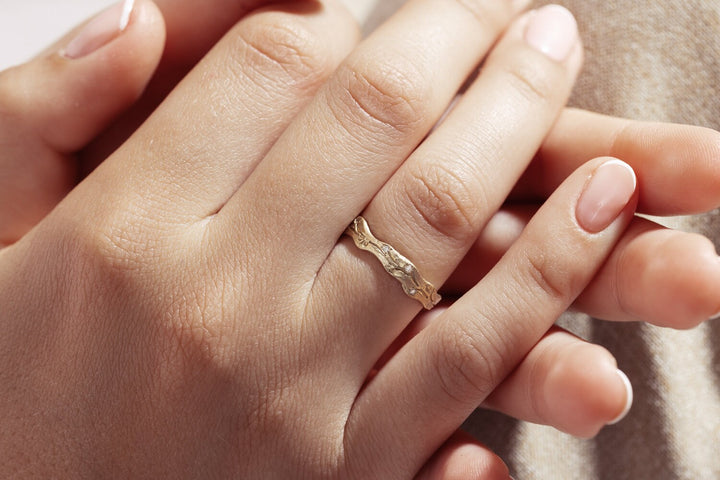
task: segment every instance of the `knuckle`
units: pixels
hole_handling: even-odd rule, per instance
[[[524,256],[524,265],[521,271],[525,272],[526,282],[528,291],[538,291],[547,298],[556,301],[564,303],[569,301],[574,290],[573,284],[575,283],[572,272],[566,271],[560,263],[548,257],[546,253],[538,249],[535,249]],[[537,296],[531,295],[534,299]]]
[[[547,68],[528,61],[514,61],[502,67],[509,86],[520,95],[522,99],[531,104],[539,103],[544,104],[550,103],[556,93],[563,90],[557,88],[558,84],[558,78]]]
[[[484,199],[482,195],[469,187],[477,183],[461,173],[438,163],[424,167],[420,172],[416,169],[411,169],[408,181],[403,182],[403,189],[412,206],[430,227],[443,236],[464,244],[477,233],[482,217]]]
[[[456,322],[447,324],[441,332],[433,357],[435,372],[441,390],[445,396],[457,404],[465,404],[482,399],[498,384],[499,378],[498,365],[502,364],[501,348],[497,344],[498,340],[491,329],[478,328]]]
[[[385,60],[358,58],[340,67],[335,84],[340,91],[339,97],[345,108],[344,116],[349,115],[354,123],[364,125],[369,117],[374,126],[379,125],[382,130],[396,131],[405,134],[414,130],[426,116],[426,104],[431,92],[430,86],[413,62],[400,56],[394,56]]]
[[[75,256],[80,259],[99,275],[114,283],[120,280],[127,281],[135,281],[157,261],[159,250],[152,240],[144,234],[144,222],[138,219],[116,213],[105,212],[92,217],[97,221],[80,221],[63,217],[63,239],[68,248],[75,252]]]
[[[278,15],[265,15],[239,29],[235,40],[240,44],[231,50],[241,58],[231,64],[239,68],[251,67],[263,82],[269,80],[287,87],[289,83],[296,86],[313,85],[326,76],[331,68],[330,56],[324,43],[311,31],[300,22],[290,20],[288,15],[276,14]]]

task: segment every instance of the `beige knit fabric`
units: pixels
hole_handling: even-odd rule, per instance
[[[720,479],[720,323],[709,323],[689,332],[677,332],[636,324],[617,324],[569,317],[564,319],[565,325],[611,350],[635,386],[635,404],[629,416],[618,425],[606,428],[595,440],[578,440],[548,428],[515,421],[494,413],[478,412],[467,421],[466,428],[506,459],[516,480],[553,479],[611,480],[636,479],[668,480],[672,479],[711,480]],[[586,65],[571,101],[573,105],[600,112],[631,118],[689,123],[720,129],[720,11],[720,0],[560,0],[577,16],[586,49]],[[700,217],[671,219],[669,223],[678,228],[703,233],[716,241],[720,240],[720,213],[714,212]],[[370,12],[366,30],[370,30],[401,4],[404,0],[380,0]]]

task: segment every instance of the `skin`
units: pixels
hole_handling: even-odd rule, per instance
[[[490,57],[487,68],[456,110],[420,149],[416,148],[471,69],[515,13],[493,3],[494,26],[484,31],[466,17],[454,29],[473,50],[444,68],[452,78],[415,109],[390,109],[391,117],[378,121],[380,111],[358,110],[340,101],[349,90],[373,105],[380,97],[365,85],[348,83],[359,73],[367,79],[394,58],[377,58],[397,30],[412,41],[421,35],[423,19],[438,20],[432,2],[413,2],[384,29],[357,48],[337,73],[331,73],[358,40],[338,8],[281,7],[245,18],[226,36],[131,139],[45,218],[45,212],[75,185],[69,174],[47,175],[61,186],[38,206],[33,218],[13,222],[0,258],[5,323],[11,333],[0,346],[9,366],[2,379],[16,389],[1,399],[17,442],[4,449],[17,468],[46,473],[62,464],[68,474],[103,470],[114,462],[129,473],[141,468],[168,469],[179,476],[193,474],[187,458],[198,458],[212,475],[264,473],[364,477],[370,457],[378,471],[406,478],[421,469],[443,478],[459,465],[496,479],[508,473],[482,446],[453,433],[470,411],[492,394],[487,404],[522,418],[548,423],[581,435],[590,435],[617,414],[625,392],[571,426],[558,413],[527,408],[545,394],[543,375],[530,384],[529,397],[517,393],[529,385],[520,375],[508,375],[516,366],[549,372],[552,366],[594,356],[597,369],[614,362],[609,353],[547,328],[591,281],[598,297],[607,292],[602,265],[631,218],[632,204],[607,231],[589,236],[568,213],[598,161],[584,166],[559,189],[525,232],[499,248],[510,252],[483,281],[458,288],[467,295],[439,315],[443,322],[415,320],[418,305],[398,291],[376,264],[367,261],[344,239],[335,246],[345,225],[362,209],[379,236],[406,250],[434,283],[440,284],[468,260],[484,224],[491,221],[537,149],[542,163],[568,175],[575,165],[560,154],[550,156],[567,111],[540,147],[562,107],[580,61],[575,56],[560,65],[529,51],[521,38],[526,18],[517,22]],[[53,53],[1,77],[10,100],[4,121],[24,114],[13,169],[32,147],[46,164],[27,175],[35,193],[46,191],[40,171],[58,163],[82,171],[72,159],[91,158],[95,143],[77,157],[67,154],[99,140],[91,126],[111,122],[140,96],[162,52],[163,19],[150,3],[140,3],[128,30],[105,48],[80,61],[64,62]],[[492,181],[488,205],[466,205],[474,221],[442,224],[428,214],[382,223],[414,209],[406,202],[415,197],[444,221],[460,201],[438,204],[422,190],[408,196],[407,185],[434,185],[434,148],[453,159],[468,152],[452,152],[453,140],[487,124],[469,124],[466,112],[480,107],[494,111],[493,98],[513,98],[515,92],[490,88],[515,62],[526,62],[558,88],[540,102],[517,97],[518,109],[534,108],[541,120],[531,125],[505,124],[508,141],[523,144],[513,167]],[[54,74],[41,77],[72,95],[76,78],[105,72],[110,63],[123,72],[138,63],[147,67],[132,77],[109,75],[104,88],[130,92],[117,103],[98,104],[98,112],[56,131],[63,104],[47,114],[51,98],[18,97],[16,85],[46,67]],[[560,287],[551,292],[525,271],[543,250],[559,252],[550,275]],[[90,460],[81,442],[43,446],[55,429],[66,429],[101,447]],[[533,300],[536,324],[517,327],[526,316],[510,307],[502,291]],[[45,464],[22,465],[16,446],[40,453],[55,447],[66,454]],[[313,228],[299,228],[297,250],[287,249],[287,218],[308,218]],[[367,375],[404,332],[408,347],[390,358],[366,385]],[[505,151],[487,151],[467,136],[473,153],[493,165]],[[553,191],[559,173],[528,184],[526,192]],[[110,59],[115,52],[137,52],[121,42],[149,45],[142,58]],[[430,71],[430,65],[458,59],[441,51],[412,68]],[[717,137],[703,130],[693,142],[699,156]],[[417,85],[382,85],[379,91],[401,87],[408,98],[419,97]],[[305,141],[331,135],[342,124],[335,146]],[[134,375],[107,373],[99,386],[92,366]],[[107,91],[77,91],[79,98],[107,98]],[[48,338],[51,345],[32,361],[26,356]],[[588,404],[593,388],[578,393],[578,411]],[[583,264],[570,254],[581,246],[591,252]],[[80,419],[69,410],[80,398],[87,411]],[[44,413],[27,439],[31,411]],[[47,395],[56,378],[67,380],[51,399]],[[645,150],[629,147],[629,160],[647,157]],[[133,108],[107,130],[122,130]],[[559,385],[576,385],[579,377],[570,371]],[[158,432],[177,441],[162,445],[152,439]],[[602,119],[578,111],[581,121],[602,123]],[[667,127],[656,139],[670,138],[679,127]],[[474,452],[471,462],[454,460],[465,450]],[[315,198],[306,197],[318,185],[330,185]],[[641,269],[644,249],[636,248],[633,257]],[[200,85],[208,101],[193,102]],[[327,165],[320,152],[345,163]],[[23,260],[47,257],[41,268]],[[72,279],[59,289],[49,278]],[[416,442],[418,427],[433,432]],[[548,245],[547,232],[565,232]],[[654,204],[640,193],[639,202],[651,210]],[[245,365],[274,366],[253,373]],[[598,387],[616,385],[608,374]],[[591,138],[600,145],[614,133]],[[387,151],[366,150],[380,141]],[[471,345],[457,343],[471,331]],[[174,415],[191,420],[177,427]],[[337,181],[337,170],[354,174]],[[312,159],[288,165],[286,158]],[[288,462],[273,462],[279,450]],[[489,360],[472,352],[494,352]],[[619,246],[634,244],[626,234]],[[369,280],[348,285],[346,278]],[[275,27],[292,24],[298,31]]]

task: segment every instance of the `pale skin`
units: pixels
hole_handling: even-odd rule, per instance
[[[206,2],[200,13],[191,1],[167,0],[157,5],[166,12],[168,48],[150,88],[142,93],[161,59],[166,32],[161,12],[150,2],[137,3],[127,29],[97,50],[72,60],[59,54],[78,33],[73,32],[34,61],[1,75],[3,169],[14,173],[2,190],[2,241],[9,246],[0,252],[0,319],[7,334],[0,338],[0,423],[5,431],[0,447],[8,474],[79,476],[118,475],[206,477],[452,478],[458,472],[473,472],[478,478],[508,478],[501,460],[455,430],[478,404],[587,437],[620,414],[628,398],[610,353],[550,326],[570,305],[607,319],[647,321],[680,328],[695,325],[720,310],[720,299],[709,287],[720,278],[720,266],[709,240],[665,229],[632,216],[636,202],[643,212],[662,215],[704,211],[719,205],[718,134],[701,128],[630,122],[562,108],[582,61],[579,39],[570,44],[563,59],[549,58],[527,44],[528,18],[507,1],[464,2],[414,1],[362,44],[350,17],[334,2],[297,4],[245,15],[263,2]],[[347,224],[362,212],[378,235],[407,253],[430,280],[460,298],[423,315],[379,266],[340,235]],[[640,188],[611,222],[598,232],[585,229],[575,207],[589,179],[606,161],[603,156],[621,157],[636,170]],[[447,119],[418,147],[470,73],[499,37],[482,73]],[[549,199],[522,234],[517,228],[529,215],[510,215],[502,202],[511,199]],[[205,58],[121,148],[105,160],[106,154],[130,135],[195,59]],[[97,163],[101,166],[77,187],[75,180]],[[586,377],[571,367],[579,363],[594,373]],[[93,105],[81,115],[73,111],[76,103]],[[539,150],[527,176],[520,175]]]

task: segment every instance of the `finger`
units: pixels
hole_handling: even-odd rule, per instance
[[[635,201],[635,178],[628,166],[616,160],[598,159],[582,167],[561,186],[532,220],[521,237],[490,274],[458,301],[439,319],[404,347],[373,379],[362,391],[350,416],[346,430],[349,445],[383,460],[378,465],[398,465],[387,457],[387,452],[402,445],[415,445],[415,449],[407,454],[407,468],[435,450],[520,362],[590,281],[631,219]]]
[[[17,117],[53,149],[62,152],[72,152],[81,148],[140,96],[157,66],[163,49],[165,33],[163,19],[156,6],[151,1],[139,0],[125,28],[120,31],[123,9],[122,3],[112,6],[69,34],[59,42],[57,49],[40,56],[25,64],[2,73],[0,80],[3,90],[3,110],[6,116]]]
[[[343,64],[305,110],[297,117],[239,192],[220,213],[222,230],[242,228],[243,236],[263,242],[275,260],[285,265],[301,264],[308,276],[313,276],[352,218],[357,215],[397,167],[419,143],[442,113],[465,79],[490,47],[515,12],[512,2],[496,0],[449,2],[434,0],[413,0],[358,47]],[[286,249],[286,231],[288,218],[301,228],[293,228],[293,250]]]
[[[120,30],[122,4],[111,7],[65,37],[53,49],[23,65],[0,73],[0,141],[4,149],[0,166],[0,241],[11,244],[36,223],[75,185],[77,164],[66,155],[81,148],[140,96],[158,63],[164,43],[164,28],[162,18],[154,3],[139,0],[124,30]]]
[[[462,431],[457,431],[428,462],[418,474],[415,480],[460,480],[471,479],[494,480],[511,480],[507,467],[502,460],[485,446],[481,444],[468,434]]]
[[[125,198],[137,198],[142,205],[131,207],[144,211],[148,208],[165,214],[164,220],[174,224],[188,224],[215,214],[242,183],[295,115],[306,103],[355,43],[358,33],[354,22],[344,8],[333,0],[323,3],[307,2],[278,4],[256,12],[240,21],[185,79],[121,150],[117,160],[106,162],[98,172],[98,178],[112,178],[119,195]],[[180,140],[181,132],[191,132]]]
[[[517,193],[522,197],[546,198],[572,171],[587,160],[601,156],[611,156],[625,160],[636,170],[640,187],[639,212],[655,215],[674,215],[699,213],[711,210],[720,205],[720,133],[710,129],[690,126],[626,120],[569,108],[560,117],[522,181]]]
[[[691,328],[716,315],[720,308],[720,293],[714,286],[720,283],[720,260],[711,241],[701,235],[671,230],[645,219],[636,216],[607,261],[590,284],[577,299],[573,307],[596,318],[617,321],[645,321],[659,326],[675,328]],[[458,295],[468,290],[485,276],[519,237],[533,213],[533,207],[511,206],[496,214],[443,288],[451,295]]]
[[[115,122],[84,151],[83,160],[83,173],[87,174],[103,161],[139,127],[181,80],[236,23],[253,10],[277,2],[273,0],[157,0],[157,4],[166,22],[167,32],[167,40],[160,64],[144,95],[129,111]],[[293,0],[298,4],[313,4],[307,0]]]
[[[494,214],[486,224],[465,256],[443,286],[442,293],[454,297],[458,297],[469,290],[481,280],[500,260],[518,239],[539,208],[537,204],[527,205],[515,205],[511,204],[504,206]]]
[[[446,119],[405,162],[375,196],[363,214],[375,235],[411,259],[427,280],[434,285],[441,285],[453,271],[476,239],[484,224],[501,205],[537,149],[565,103],[582,59],[574,17],[562,7],[550,6],[522,17],[512,25],[486,62],[480,75]],[[359,279],[351,288],[341,292],[350,311],[364,311],[365,319],[345,325],[334,321],[327,329],[337,329],[338,341],[348,343],[347,348],[369,363],[367,369],[417,312],[420,303],[409,297],[391,276],[387,275],[380,263],[361,252],[346,238],[326,261],[315,283],[316,291],[333,291],[337,296],[343,277]],[[541,28],[552,39],[560,38],[562,50],[556,58],[546,54],[535,42],[535,32]],[[566,32],[564,37],[557,37],[557,32]]]
[[[632,404],[633,396],[632,387],[626,375],[618,369],[616,361],[612,354],[600,346],[589,343],[558,327],[553,327],[529,352],[514,371],[502,381],[483,403],[483,407],[494,409],[514,418],[535,423],[548,425],[575,436],[588,438],[597,434],[604,426],[617,423],[626,416]],[[408,342],[445,313],[447,306],[420,314],[391,346],[373,370],[372,377]]]
[[[483,405],[522,420],[548,425],[575,436],[589,438],[595,436],[604,426],[619,423],[629,412],[633,399],[632,387],[626,375],[618,369],[614,357],[604,348],[586,342],[559,328],[555,327],[539,341],[511,374],[501,382],[485,401]]]
[[[597,318],[625,321],[646,321],[659,326],[683,329],[692,328],[716,315],[720,310],[720,293],[716,287],[720,282],[720,260],[711,241],[700,235],[670,230],[647,220],[637,219],[609,258],[605,266],[576,303],[577,308]]]

